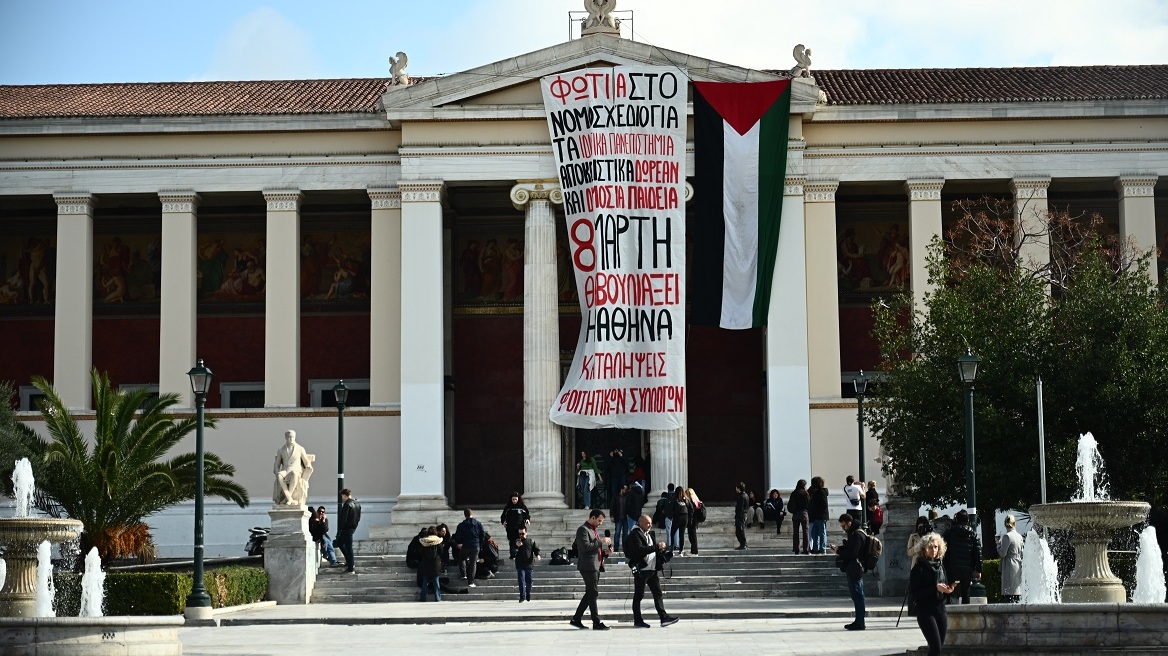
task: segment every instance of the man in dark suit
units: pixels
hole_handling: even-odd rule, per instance
[[[669,615],[664,609],[658,572],[663,568],[666,546],[664,542],[657,542],[652,532],[652,519],[647,515],[642,515],[638,521],[638,527],[629,534],[626,552],[630,566],[634,571],[634,593],[633,602],[634,628],[651,628],[649,624],[643,621],[641,608],[646,586],[650,589],[662,627],[676,623],[678,619]]]
[[[582,619],[585,608],[590,611],[594,630],[605,630],[609,628],[601,622],[597,609],[598,589],[599,579],[604,557],[612,553],[611,538],[599,536],[598,529],[606,517],[601,509],[592,509],[586,522],[578,528],[575,538],[575,546],[578,553],[578,568],[585,585],[585,592],[570,623],[574,628],[585,629]]]

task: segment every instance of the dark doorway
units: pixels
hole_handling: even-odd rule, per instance
[[[618,448],[623,452],[625,462],[623,482],[627,482],[639,466],[647,478],[649,469],[648,462],[649,456],[643,436],[643,431],[639,429],[625,429],[608,428],[591,430],[575,429],[573,456],[573,475],[575,476],[582,451],[594,457],[604,482],[598,483],[592,493],[592,507],[605,509],[610,507],[609,485],[611,477],[609,473],[610,452]],[[573,484],[573,507],[579,508],[583,507],[583,499],[577,486]]]

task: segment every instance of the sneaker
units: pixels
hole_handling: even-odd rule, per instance
[[[468,585],[469,588],[475,588],[478,586],[473,582]]]
[[[851,631],[860,630],[865,630],[865,625],[857,623],[853,623],[845,625],[844,624],[844,628]]]
[[[351,568],[349,568],[344,570],[344,573],[350,574],[355,573],[355,569]]]
[[[661,626],[666,627],[676,623],[680,620],[676,617],[667,617],[661,620]]]
[[[569,623],[572,626],[579,629],[584,629],[588,628],[582,623],[582,620],[573,618]]]
[[[519,598],[518,602],[521,603],[522,603],[526,600],[523,598]]]
[[[592,629],[600,631],[609,630],[609,627],[602,623],[598,622],[593,624]]]
[[[633,624],[634,628],[641,628],[646,629],[651,628],[651,625],[643,621],[638,621]]]
[[[736,547],[735,546],[734,550],[745,550],[746,548],[745,544],[740,546]]]

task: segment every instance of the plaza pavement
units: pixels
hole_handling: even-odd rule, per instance
[[[869,599],[867,630],[858,633],[842,629],[852,618],[852,606],[848,598],[814,599],[807,598],[686,600],[665,598],[666,609],[682,621],[665,629],[658,626],[650,598],[641,605],[652,630],[632,628],[631,593],[620,598],[601,598],[600,613],[611,632],[580,631],[567,625],[577,602],[536,600],[528,603],[479,601],[367,604],[315,604],[303,606],[271,606],[217,614],[214,625],[186,627],[180,631],[185,656],[270,655],[380,656],[410,650],[426,656],[468,656],[572,654],[629,656],[646,648],[673,656],[703,655],[875,655],[902,654],[925,644],[913,618],[906,617],[894,628],[901,599]]]

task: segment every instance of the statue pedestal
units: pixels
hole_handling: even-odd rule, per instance
[[[310,514],[304,505],[296,506],[274,506],[268,513],[271,519],[271,531],[264,545],[264,566],[269,578],[267,598],[281,604],[308,604],[312,593],[319,564],[319,558],[307,527]]]
[[[893,496],[889,494],[884,500],[885,520],[879,536],[883,544],[883,551],[876,570],[878,578],[877,590],[879,596],[886,597],[903,596],[907,589],[912,562],[911,556],[906,555],[906,547],[909,537],[915,529],[919,505],[905,497]]]

